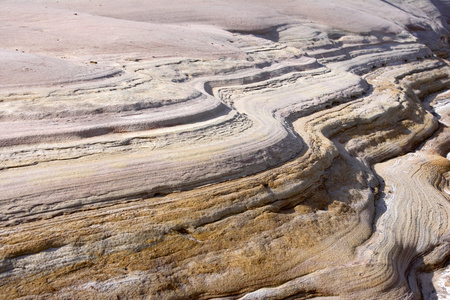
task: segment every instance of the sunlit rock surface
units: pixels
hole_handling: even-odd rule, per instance
[[[450,286],[450,160],[450,89],[449,42],[450,0],[440,0],[234,1],[93,1],[40,1],[0,1],[0,299],[448,299]]]

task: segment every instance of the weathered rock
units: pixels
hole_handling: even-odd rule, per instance
[[[450,254],[449,199],[450,162],[449,113],[450,67],[447,60],[449,45],[449,1],[234,1],[164,1],[56,2],[43,0],[0,3],[2,31],[0,91],[0,299],[304,299],[428,299],[448,297],[448,258]]]

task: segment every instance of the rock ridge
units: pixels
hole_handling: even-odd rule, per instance
[[[4,36],[0,57],[5,66],[0,81],[0,299],[334,299],[444,299],[448,297],[449,217],[449,107],[450,67],[448,60],[448,1],[350,1],[263,1],[231,2],[225,7],[221,1],[159,4],[133,0],[135,6],[117,1],[93,3],[82,0],[58,4],[44,0],[32,4],[28,1],[2,3]],[[60,33],[76,25],[80,28],[64,35]],[[83,31],[87,40],[76,40]],[[66,38],[64,46],[55,45]]]

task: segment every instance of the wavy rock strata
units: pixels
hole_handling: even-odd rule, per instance
[[[293,1],[202,2],[106,1],[73,1],[1,2],[2,35],[0,89],[0,295],[3,299],[307,299],[446,299],[449,295],[448,259],[450,255],[449,121],[449,1]]]

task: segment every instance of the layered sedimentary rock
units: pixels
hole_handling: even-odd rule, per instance
[[[450,1],[246,1],[192,1],[188,3],[147,1],[76,1],[20,1],[0,3],[2,45],[0,51],[0,280],[1,299],[271,299],[444,299],[448,297],[450,244],[449,131],[450,67],[448,62]]]

